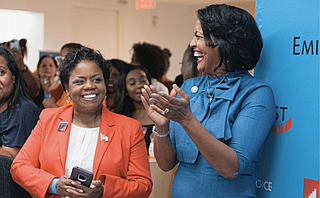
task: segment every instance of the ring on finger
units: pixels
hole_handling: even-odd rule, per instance
[[[165,110],[160,113],[163,115],[164,115],[169,112],[169,109],[167,107]]]

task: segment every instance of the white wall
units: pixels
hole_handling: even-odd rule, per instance
[[[59,51],[62,45],[68,42],[79,41],[74,39],[73,32],[73,24],[83,24],[81,28],[86,29],[86,25],[74,18],[73,10],[77,7],[86,7],[89,9],[103,9],[117,12],[118,37],[114,38],[118,46],[115,53],[117,57],[130,63],[131,57],[130,49],[135,42],[147,42],[159,45],[159,46],[168,48],[172,53],[170,60],[171,63],[168,75],[170,79],[174,80],[175,76],[180,74],[180,64],[183,53],[192,38],[197,9],[205,6],[203,5],[187,5],[157,2],[157,9],[149,10],[135,10],[134,0],[128,0],[126,4],[120,4],[115,0],[24,0],[0,0],[0,9],[24,10],[44,13],[45,17],[44,34],[44,46],[42,50],[51,51]],[[254,5],[245,3],[238,6],[248,6],[249,10],[254,9]],[[155,15],[157,19],[156,25],[152,25],[152,19]],[[85,34],[89,37],[90,31],[86,30]],[[98,31],[100,29],[95,29],[91,32]],[[97,41],[102,40],[96,37]],[[106,19],[101,17],[102,21]]]

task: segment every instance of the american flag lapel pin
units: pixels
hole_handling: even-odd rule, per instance
[[[60,122],[59,126],[57,130],[58,131],[62,132],[66,131],[66,130],[68,123],[69,122]]]
[[[101,133],[100,132],[101,142],[104,140],[106,142],[108,142],[108,137],[105,135]]]

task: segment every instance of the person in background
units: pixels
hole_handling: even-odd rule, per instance
[[[144,85],[150,85],[151,77],[147,70],[142,66],[128,65],[124,70],[119,77],[118,86],[118,90],[115,97],[115,112],[135,119],[139,121],[142,126],[147,149],[149,155],[149,146],[153,137],[149,137],[152,133],[152,128],[154,125],[153,121],[149,117],[143,105],[141,99],[141,94],[142,96],[141,90]]]
[[[92,198],[127,197],[138,197],[147,198],[151,192],[152,186],[149,163],[140,122],[130,118],[110,112],[102,103],[106,95],[106,82],[110,74],[110,62],[104,59],[100,53],[90,48],[83,47],[67,54],[60,68],[60,76],[61,82],[67,94],[73,101],[73,105],[50,109],[44,109],[41,113],[39,121],[30,136],[13,162],[11,168],[11,173],[13,180],[24,188],[30,193],[37,197],[88,197]],[[93,173],[94,177],[91,186],[87,187],[78,182],[68,179],[74,166],[81,167]]]
[[[27,91],[26,86],[19,68],[12,54],[4,48],[0,46],[0,155],[5,155],[14,159],[29,136],[32,130],[38,121],[39,113],[38,109],[29,97]]]
[[[106,101],[107,107],[110,111],[114,111],[114,103],[115,97],[118,87],[118,78],[120,74],[129,64],[121,60],[117,59],[112,59],[108,61],[110,61],[112,66],[111,67],[111,71],[110,76],[107,82],[107,96]]]
[[[138,64],[144,66],[148,71],[151,75],[152,79],[151,80],[151,84],[160,92],[169,93],[168,88],[163,84],[157,80],[157,79],[161,78],[164,74],[166,65],[165,62],[164,54],[159,46],[153,45],[154,44],[142,43],[137,43],[133,45],[132,50],[133,48],[133,53],[131,61],[133,61],[130,63],[136,65]]]
[[[41,86],[39,95],[33,99],[40,111],[44,108],[43,103],[42,103],[45,98],[49,98],[51,95],[56,102],[61,96],[64,91],[62,86],[59,82],[55,81],[55,75],[58,67],[54,57],[52,57],[48,55],[44,55],[40,57],[37,67],[37,72],[39,80]]]
[[[164,57],[165,61],[165,70],[163,76],[162,76],[157,80],[160,81],[162,83],[168,88],[169,92],[172,90],[173,81],[167,78],[169,77],[166,76],[169,69],[170,64],[170,60],[169,60],[172,54],[171,53],[169,49],[166,48],[162,50],[163,52]]]
[[[223,4],[211,5],[197,11],[197,19],[195,24],[194,35],[190,45],[194,50],[194,54],[197,58],[198,70],[204,73],[204,76],[189,79],[184,82],[181,88],[174,85],[170,95],[162,93],[158,94],[154,87],[145,86],[142,90],[143,95],[142,100],[149,116],[155,122],[154,135],[154,152],[156,160],[160,168],[165,171],[171,170],[179,163],[174,178],[171,195],[172,198],[182,197],[247,198],[255,198],[255,166],[261,154],[264,142],[276,117],[274,96],[271,88],[265,81],[251,76],[248,71],[254,68],[258,62],[263,45],[260,32],[253,17],[246,11],[236,7]]]
[[[188,79],[201,76],[201,75],[197,68],[198,64],[197,63],[197,59],[198,58],[194,57],[194,49],[189,46],[191,45],[188,45],[188,46],[184,53],[181,64],[181,74],[175,78],[174,84],[179,85],[177,86],[181,87],[183,82]]]
[[[80,49],[82,46],[81,44],[77,43],[68,43],[64,45],[63,45],[60,50],[59,56],[55,57],[56,63],[57,61],[58,68],[55,75],[55,81],[59,82],[60,84],[59,72],[60,74],[59,68],[67,53],[71,51],[76,49]],[[71,105],[72,103],[72,101],[67,102],[67,97],[65,92],[64,91],[58,100],[53,97],[49,96],[48,98],[44,98],[43,102],[42,102],[44,107],[47,108],[55,108],[61,106]]]
[[[36,97],[39,93],[40,89],[40,83],[30,70],[29,70],[27,65],[25,65],[24,61],[24,57],[27,56],[27,47],[26,45],[27,41],[26,39],[22,39],[18,40],[13,39],[12,41],[1,43],[0,46],[2,46],[12,54],[21,72],[26,85],[27,91],[30,97],[32,98]],[[18,45],[15,44],[17,43]]]

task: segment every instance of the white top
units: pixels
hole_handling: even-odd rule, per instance
[[[155,87],[158,92],[162,92],[168,94],[169,94],[169,91],[167,87],[162,83],[153,78],[151,80],[151,84]]]
[[[72,169],[74,166],[78,166],[92,172],[93,166],[93,161],[99,134],[99,131],[100,127],[92,128],[85,128],[77,126],[78,125],[71,124],[70,134],[67,155],[65,170],[65,174],[67,175],[71,175]]]

